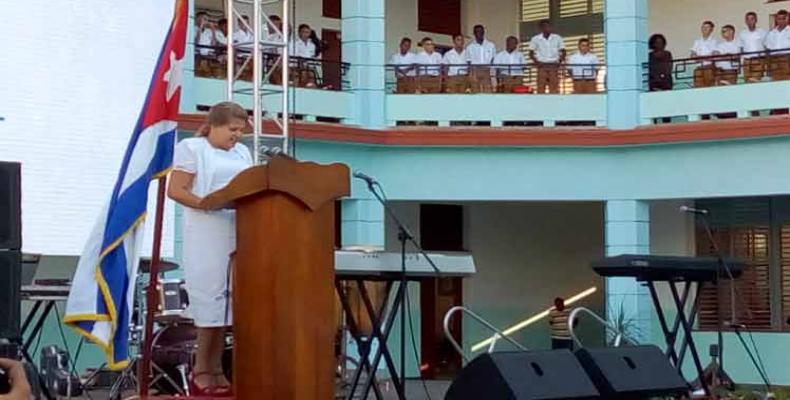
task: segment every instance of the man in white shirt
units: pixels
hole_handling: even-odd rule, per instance
[[[552,26],[550,20],[541,20],[540,25],[541,32],[530,39],[529,54],[531,60],[536,64],[538,72],[537,77],[537,93],[543,94],[548,86],[549,93],[559,93],[559,65],[565,62],[566,55],[563,38],[552,32]]]
[[[209,21],[208,16],[206,12],[200,11],[195,15],[195,37],[194,41],[197,46],[199,56],[209,56],[214,54],[213,49],[209,48],[215,45],[215,25]]]
[[[239,19],[237,19],[237,26],[234,32],[234,43],[241,44],[251,44],[254,40],[254,35],[251,28],[249,17],[246,14]]]
[[[775,15],[775,28],[770,31],[766,36],[765,45],[769,52],[768,65],[768,73],[773,81],[790,79],[790,27],[788,27],[788,11],[783,9],[778,11]]]
[[[763,28],[757,28],[758,17],[755,12],[751,11],[745,14],[745,21],[747,29],[741,31],[738,37],[741,43],[743,53],[747,53],[743,56],[744,81],[748,83],[761,81],[765,71],[764,44],[767,33]]]
[[[426,37],[419,43],[423,50],[415,56],[417,67],[417,90],[421,93],[440,93],[442,88],[441,75],[441,71],[442,55],[435,51],[435,45],[433,41],[430,37]]]
[[[590,42],[588,38],[583,38],[578,41],[578,51],[569,57],[567,69],[570,77],[573,81],[573,90],[575,94],[584,94],[595,93],[597,90],[598,59],[596,55],[590,52]]]
[[[723,40],[718,44],[714,53],[718,56],[715,65],[717,69],[716,76],[716,85],[729,85],[737,83],[739,68],[739,58],[737,55],[741,53],[742,46],[740,42],[735,39],[735,28],[731,25],[725,25],[722,29],[721,33]],[[731,57],[724,57],[728,55],[734,55]]]
[[[485,28],[478,24],[473,27],[474,40],[467,45],[466,50],[467,59],[471,65],[470,84],[473,93],[489,93],[493,91],[491,65],[496,54],[496,46],[485,38]]]
[[[265,45],[261,47],[264,54],[264,58],[267,69],[274,68],[274,69],[270,76],[270,82],[275,85],[280,85],[282,82],[282,68],[280,63],[276,63],[277,56],[282,53],[282,48],[274,45]],[[283,40],[282,29],[283,27],[281,18],[276,15],[270,15],[269,19],[276,29],[266,35],[266,41],[271,42],[282,42]]]
[[[494,59],[494,63],[497,73],[498,87],[498,91],[504,93],[512,93],[514,87],[518,86],[523,84],[525,60],[523,54],[518,49],[519,40],[514,36],[508,36],[506,39],[506,49],[498,53]]]
[[[469,86],[468,71],[468,59],[464,48],[465,40],[462,34],[457,34],[453,36],[453,48],[449,50],[443,55],[442,62],[446,72],[445,87],[446,93],[466,93]]]
[[[708,58],[714,55],[718,45],[713,34],[713,30],[715,26],[713,22],[709,21],[703,21],[701,28],[702,37],[695,40],[691,49],[691,58]],[[715,67],[711,61],[701,61],[701,66],[697,67],[694,72],[694,87],[707,87],[715,85]]]
[[[415,94],[417,89],[415,80],[417,59],[415,54],[410,51],[412,42],[410,38],[404,37],[401,41],[399,47],[399,51],[392,55],[389,63],[394,69],[397,84],[396,89],[396,93],[404,93]]]

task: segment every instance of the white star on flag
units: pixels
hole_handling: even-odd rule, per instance
[[[163,81],[167,82],[166,100],[169,101],[177,90],[181,85],[182,73],[182,67],[183,57],[180,59],[176,59],[176,53],[171,51],[169,60],[170,62],[170,67],[168,71],[166,71],[163,77]]]

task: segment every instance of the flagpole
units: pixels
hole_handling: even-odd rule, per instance
[[[146,311],[143,341],[143,347],[141,363],[138,370],[138,377],[140,396],[144,398],[148,396],[151,374],[151,366],[152,346],[154,315],[158,305],[159,268],[161,252],[161,245],[167,175],[158,178],[158,189],[155,216],[153,244],[150,267],[149,278],[149,282],[146,292]]]

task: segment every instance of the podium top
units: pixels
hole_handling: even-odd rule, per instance
[[[235,208],[236,200],[267,191],[275,191],[288,194],[299,200],[311,210],[317,210],[326,202],[350,194],[350,172],[348,166],[338,163],[327,165],[322,165],[312,162],[301,162],[284,156],[275,156],[267,164],[251,167],[241,172],[225,187],[208,195],[200,203],[208,209]]]

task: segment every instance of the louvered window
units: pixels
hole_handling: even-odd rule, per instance
[[[604,0],[559,0],[559,13],[561,18],[577,16],[598,13],[602,13],[604,8]]]
[[[526,22],[543,20],[550,17],[550,0],[522,0],[522,21]]]
[[[724,255],[740,258],[748,263],[741,277],[735,280],[735,292],[730,281],[723,280],[717,286],[709,285],[700,292],[699,329],[717,329],[719,321],[743,323],[752,330],[775,330],[788,327],[787,319],[790,315],[790,212],[790,198],[785,197],[722,199],[698,201],[697,206],[711,210],[710,219],[712,234]],[[697,254],[701,256],[714,256],[715,252],[704,230],[700,220],[698,220],[696,234]],[[779,291],[776,302],[772,300],[775,291]],[[774,322],[782,319],[782,323],[778,325]]]

